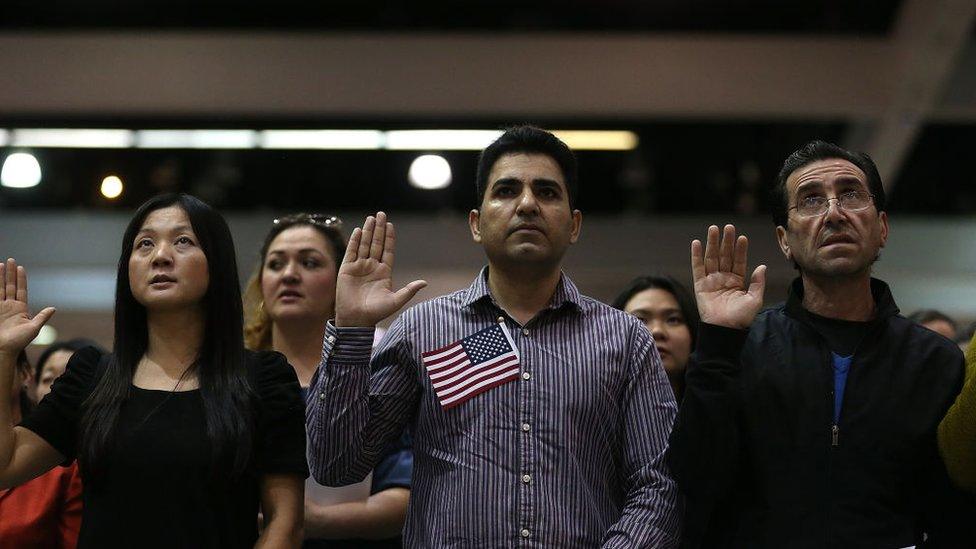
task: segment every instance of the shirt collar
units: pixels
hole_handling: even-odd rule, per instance
[[[558,309],[569,306],[578,311],[582,310],[582,297],[577,287],[565,273],[561,272],[559,282],[547,309]],[[467,290],[462,300],[461,306],[469,308],[478,302],[486,299],[494,303],[488,284],[488,266],[484,266]]]

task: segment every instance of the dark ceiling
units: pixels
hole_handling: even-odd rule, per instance
[[[273,2],[160,0],[137,1],[99,0],[45,2],[37,0],[4,0],[0,5],[0,29],[94,29],[117,28],[216,29],[281,29],[343,31],[622,31],[881,35],[887,33],[897,13],[900,2],[888,0],[806,0],[799,2],[776,0],[549,0],[456,0],[392,2],[278,0]]]

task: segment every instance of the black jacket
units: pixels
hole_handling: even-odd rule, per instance
[[[670,463],[686,500],[684,547],[789,547],[898,548],[920,544],[925,534],[931,547],[976,547],[976,509],[965,495],[951,487],[937,451],[936,428],[961,388],[965,362],[956,344],[900,316],[886,283],[871,279],[877,314],[855,352],[843,398],[843,408],[834,434],[833,363],[826,342],[813,328],[802,305],[802,282],[795,280],[787,303],[761,312],[747,332],[703,324],[693,364],[689,366],[684,397],[671,440]]]

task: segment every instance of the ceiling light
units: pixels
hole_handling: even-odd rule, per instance
[[[254,148],[257,144],[257,132],[253,130],[138,130],[135,136],[135,146],[139,148],[160,149],[247,149]]]
[[[0,171],[0,184],[6,187],[17,188],[29,188],[38,185],[41,179],[41,168],[36,158],[32,154],[21,152],[11,154],[6,158]]]
[[[593,131],[566,130],[552,132],[569,147],[574,150],[634,150],[637,146],[640,140],[635,133],[630,131]]]
[[[265,130],[260,133],[259,140],[261,148],[270,149],[310,149],[333,150],[374,150],[382,148],[384,141],[384,133],[377,130]]]
[[[496,140],[503,132],[496,130],[396,130],[386,132],[386,148],[392,150],[482,150]]]
[[[118,198],[122,194],[124,186],[122,181],[117,175],[109,175],[103,179],[100,188],[101,195],[110,200]]]
[[[133,134],[132,130],[104,129],[16,129],[12,131],[11,145],[19,147],[81,148],[127,148],[132,146]]]
[[[452,177],[451,168],[446,159],[438,155],[423,155],[418,157],[411,163],[408,173],[408,179],[411,184],[416,187],[427,190],[441,189],[450,185]]]

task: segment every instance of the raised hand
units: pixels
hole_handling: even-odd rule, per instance
[[[0,263],[0,353],[12,358],[23,349],[36,337],[42,327],[51,317],[56,310],[51,307],[45,308],[31,318],[28,307],[27,274],[25,268],[17,265],[15,260],[11,258],[4,263]]]
[[[428,284],[422,280],[413,281],[397,291],[393,291],[392,279],[396,238],[393,224],[388,222],[385,213],[379,211],[375,217],[369,215],[361,229],[357,227],[352,233],[338,275],[335,326],[374,326],[380,321],[398,311],[421,289]]]
[[[708,228],[706,245],[703,253],[701,240],[692,240],[691,255],[695,294],[701,319],[705,323],[739,329],[747,329],[763,304],[766,266],[761,264],[753,272],[750,280],[746,279],[748,239],[743,235],[736,238],[734,225],[726,225],[719,244],[719,228],[713,225]]]

